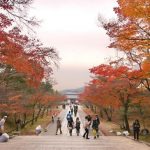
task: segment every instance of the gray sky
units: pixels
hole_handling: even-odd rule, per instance
[[[60,69],[55,69],[54,76],[57,82],[55,89],[61,90],[71,88],[77,88],[85,85],[90,80],[90,75],[88,69],[92,67],[106,62],[106,58],[115,55],[115,51],[106,47],[109,45],[109,39],[102,28],[98,27],[98,13],[109,19],[114,17],[113,7],[118,5],[115,0],[35,0],[29,13],[35,15],[39,20],[43,20],[39,28],[37,28],[37,35],[46,46],[51,46],[55,48],[58,52],[61,58],[60,65]]]

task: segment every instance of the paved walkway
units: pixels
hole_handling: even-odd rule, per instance
[[[67,109],[61,112],[59,116],[61,118],[62,122],[63,134],[61,135],[55,135],[56,129],[56,123],[51,123],[47,128],[48,132],[44,132],[39,136],[19,136],[14,138],[8,142],[6,143],[0,143],[0,150],[92,150],[90,149],[99,150],[150,150],[150,148],[146,145],[132,140],[124,137],[116,136],[102,136],[102,135],[97,139],[95,141],[91,135],[89,140],[85,139],[81,136],[84,132],[82,123],[81,125],[81,134],[78,138],[76,135],[75,130],[73,130],[73,136],[70,137],[68,131],[67,126],[66,115],[68,111]],[[83,120],[85,115],[85,113],[81,110],[83,109],[79,109],[79,113],[77,115],[81,120],[81,124]]]
[[[66,109],[62,111],[59,115],[59,116],[55,117],[54,122],[54,123],[49,124],[47,128],[47,132],[45,132],[41,133],[42,136],[51,135],[55,135],[56,133],[56,121],[58,117],[60,117],[60,118],[62,122],[62,132],[63,132],[62,136],[69,136],[69,134],[67,126],[67,121],[66,116],[69,111],[69,108],[66,108]],[[81,108],[80,106],[79,109],[79,110],[75,118],[73,114],[73,120],[75,121],[77,116],[78,118],[79,116],[79,118],[81,122],[81,127],[80,134],[81,136],[84,132],[83,125],[84,118],[86,114],[85,114]],[[76,135],[75,128],[73,131],[73,135]]]

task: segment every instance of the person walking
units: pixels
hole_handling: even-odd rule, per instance
[[[76,105],[76,109],[78,113],[78,105]]]
[[[89,132],[91,121],[90,121],[88,116],[86,116],[85,119],[84,125],[85,133],[83,134],[83,138],[90,139],[88,136],[89,134]]]
[[[19,131],[21,127],[21,119],[19,118],[15,121],[16,125],[16,131]]]
[[[71,107],[71,115],[73,115],[73,107]]]
[[[53,124],[54,122],[54,115],[52,115],[52,120],[51,118]]]
[[[71,117],[68,121],[67,127],[68,127],[69,132],[70,136],[72,136],[72,132],[74,124],[72,116]]]
[[[0,134],[3,134],[4,132],[4,125],[7,118],[7,116],[4,116],[0,121],[0,131],[1,133]]]
[[[61,121],[59,117],[58,117],[57,121],[56,124],[57,122],[56,135],[57,135],[58,130],[60,130],[60,134],[62,134],[61,125]]]
[[[91,115],[87,115],[87,119],[91,124],[92,119]]]
[[[79,136],[80,130],[80,124],[81,124],[78,116],[76,119],[76,125],[75,125],[77,136]]]
[[[95,140],[96,138],[99,124],[96,116],[93,117],[92,126],[92,130],[94,138]]]
[[[133,130],[134,136],[134,140],[139,140],[139,139],[140,125],[139,120],[135,120],[133,123]]]
[[[96,130],[97,139],[99,136],[99,132],[100,120],[98,116],[99,115],[96,115],[96,119],[98,124],[98,126]]]
[[[72,117],[71,111],[69,111],[66,118],[68,122]]]
[[[77,109],[75,104],[74,106],[74,115],[76,118],[77,113]]]

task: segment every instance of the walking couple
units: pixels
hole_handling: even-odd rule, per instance
[[[98,115],[95,115],[92,120],[92,117],[89,115],[85,117],[84,127],[85,131],[84,135],[83,133],[83,138],[89,139],[88,135],[89,137],[89,130],[92,123],[92,128],[94,139],[96,139],[96,137],[99,137],[99,127],[100,121],[98,117]]]
[[[66,118],[68,122],[67,126],[69,131],[70,136],[72,136],[72,131],[75,127],[76,129],[77,136],[79,136],[80,130],[80,121],[78,117],[76,118],[76,122],[74,123],[72,115],[70,111],[69,112],[67,115],[67,118]]]

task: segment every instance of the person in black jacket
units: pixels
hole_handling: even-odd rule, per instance
[[[96,113],[96,119],[98,124],[98,128],[96,130],[97,137],[99,137],[99,130],[100,120],[98,115]]]
[[[79,136],[80,130],[80,124],[81,124],[78,116],[76,119],[76,125],[75,125],[77,136]]]
[[[135,120],[133,123],[133,130],[134,136],[134,140],[139,140],[139,139],[140,125],[139,120]]]
[[[74,122],[72,116],[71,117],[68,121],[68,124],[67,124],[70,135],[71,136],[72,136],[72,132],[74,124]]]
[[[93,119],[92,124],[92,126],[94,138],[95,140],[97,135],[98,138],[97,133],[99,127],[99,123],[96,116],[94,116]]]

